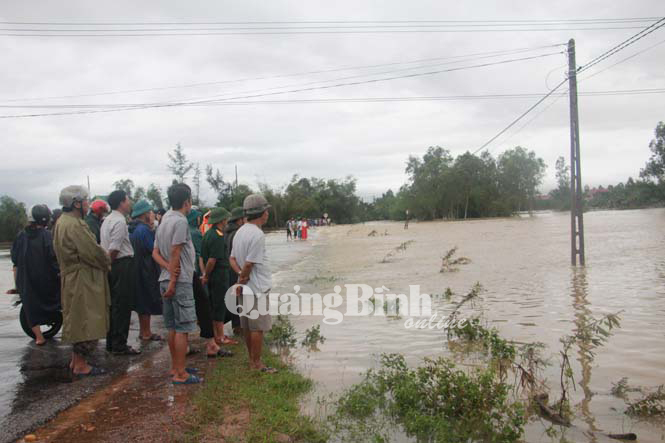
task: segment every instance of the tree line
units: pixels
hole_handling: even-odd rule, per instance
[[[538,209],[568,210],[570,206],[569,169],[564,158],[560,157],[555,164],[557,187],[546,195],[538,193],[547,167],[544,162],[531,150],[518,146],[494,157],[487,150],[479,155],[469,152],[454,157],[449,150],[439,146],[430,146],[422,156],[408,156],[405,169],[408,181],[395,192],[391,188],[371,202],[364,201],[357,195],[357,181],[352,175],[339,180],[294,175],[286,186],[274,187],[261,182],[255,190],[248,185],[227,180],[218,168],[210,164],[203,166],[189,161],[182,145],[178,144],[168,155],[167,168],[173,176],[172,183],[187,183],[192,187],[194,204],[204,209],[214,206],[222,206],[228,209],[242,205],[244,198],[254,192],[262,192],[274,208],[268,227],[282,227],[290,217],[321,218],[325,212],[336,223],[353,223],[371,220],[403,220],[407,217],[423,220],[509,216],[517,212]],[[629,178],[626,182],[605,187],[585,188],[584,201],[587,209],[620,209],[662,206],[665,201],[665,123],[659,122],[655,130],[655,137],[650,144],[651,156],[637,179]],[[25,205],[6,195],[0,198],[0,241],[11,241],[27,221]],[[112,188],[124,190],[133,200],[146,199],[157,209],[168,208],[169,204],[163,188],[156,184],[138,185],[129,177],[115,181]],[[206,185],[215,192],[216,202],[203,202],[200,197],[201,187]]]

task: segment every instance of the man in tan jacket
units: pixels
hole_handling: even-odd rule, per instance
[[[84,221],[84,217],[88,210],[88,192],[83,186],[68,186],[60,192],[60,203],[63,208],[63,213],[55,227],[53,238],[54,247],[61,273],[61,290],[63,317],[62,341],[74,345],[70,367],[75,376],[98,375],[105,373],[103,369],[89,365],[87,360],[95,349],[98,339],[106,337],[109,325],[110,292],[108,278],[108,273],[111,262],[107,253],[98,245],[94,236]]]

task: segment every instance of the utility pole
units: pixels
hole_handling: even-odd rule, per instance
[[[235,166],[235,190],[237,193],[238,185],[238,176],[237,163]]]
[[[578,95],[576,74],[577,72],[575,54],[575,43],[574,39],[570,39],[568,43],[568,52],[569,70],[568,74],[569,86],[570,116],[570,176],[571,182],[570,186],[571,194],[571,264],[576,267],[578,257],[580,266],[585,266],[584,228],[582,206],[583,202],[582,198],[583,194],[581,179],[580,144],[579,135]]]

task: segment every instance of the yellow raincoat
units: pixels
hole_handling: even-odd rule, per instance
[[[78,218],[66,211],[59,219],[55,226],[53,238],[54,247],[61,273],[61,292],[63,315],[63,324],[62,341],[69,343],[74,343],[105,338],[109,327],[110,292],[108,278],[110,259],[106,252],[99,246],[84,220]]]

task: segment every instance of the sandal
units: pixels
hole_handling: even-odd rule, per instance
[[[232,357],[233,355],[233,353],[229,351],[223,349],[219,349],[216,354],[207,354],[207,357],[213,359],[211,358]]]
[[[139,335],[139,340],[144,341],[163,341],[163,339],[160,335],[156,334],[152,334],[150,337],[144,338],[146,337],[140,337]]]
[[[264,367],[260,369],[260,372],[270,374],[274,374],[278,372],[278,370],[272,367]]]
[[[114,355],[137,355],[141,354],[141,351],[133,348],[129,346],[127,346],[127,347],[123,349],[118,351],[114,350],[111,353]]]
[[[221,344],[232,345],[237,345],[238,343],[239,342],[227,336],[224,336],[221,341],[223,343]]]
[[[203,379],[196,376],[197,375],[190,374],[188,378],[186,380],[182,381],[172,380],[172,384],[175,385],[182,385],[197,384],[202,383]]]
[[[74,373],[72,372],[74,376],[80,378],[84,377],[104,375],[108,372],[104,369],[99,367],[93,366],[91,366],[91,370],[87,373]]]

